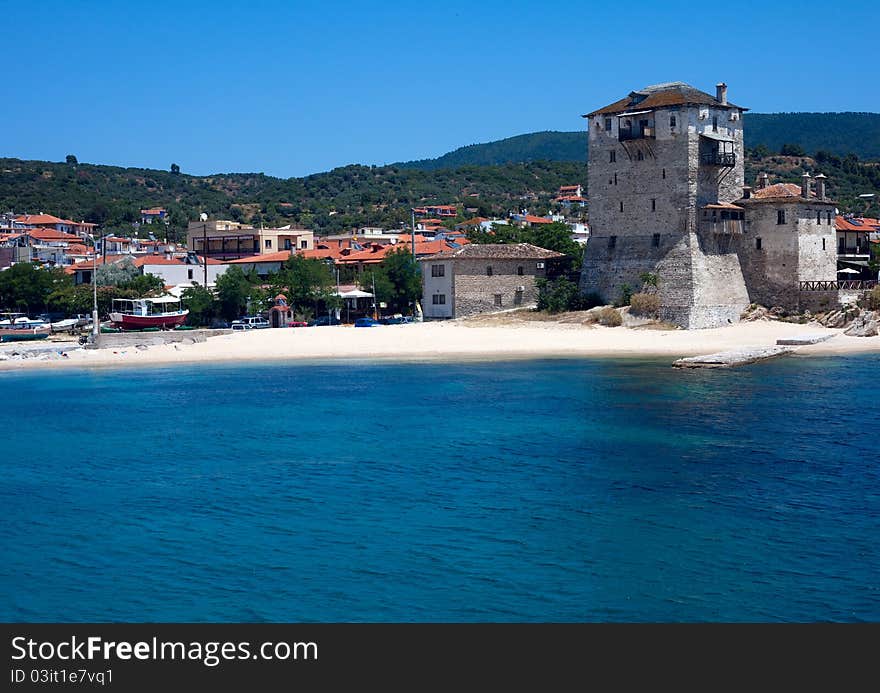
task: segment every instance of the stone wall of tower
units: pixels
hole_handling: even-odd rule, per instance
[[[793,312],[807,310],[828,309],[834,303],[826,293],[800,291],[800,281],[833,281],[837,279],[836,233],[834,224],[833,203],[794,199],[790,201],[741,201],[742,206],[746,207],[746,217],[743,234],[735,239],[736,252],[739,256],[751,302],[770,307],[779,306]],[[785,214],[785,223],[779,223],[779,211]]]
[[[589,123],[589,160],[588,171],[591,236],[586,245],[580,287],[584,293],[597,293],[607,302],[618,300],[626,286],[636,292],[642,287],[641,273],[657,274],[662,318],[687,328],[700,328],[735,322],[749,301],[736,252],[729,247],[716,244],[714,237],[703,237],[697,222],[697,209],[704,204],[738,199],[743,183],[743,148],[742,125],[738,110],[690,106],[655,109],[649,116],[636,116],[632,119],[650,117],[654,137],[618,142],[619,117],[610,115],[611,129],[606,131],[604,115],[593,116]],[[701,156],[716,141],[700,136],[704,131],[730,139],[737,165],[723,168],[703,165]]]

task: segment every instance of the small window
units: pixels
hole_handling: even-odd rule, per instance
[[[640,161],[644,160],[644,156],[642,151],[640,149],[637,153],[637,160]]]
[[[518,266],[517,269],[517,275],[522,276],[524,275],[524,267],[522,266]]]
[[[662,170],[662,179],[666,179],[666,171],[664,167]]]
[[[777,225],[781,225],[786,223],[785,214],[785,210],[777,210]]]
[[[617,185],[618,183],[618,177],[616,172],[614,175],[614,185]]]
[[[536,268],[540,270],[540,269],[544,269],[545,265],[546,264],[542,261],[540,261],[536,263]]]
[[[661,235],[662,234],[656,233],[652,235],[652,246],[655,247],[659,247],[660,243]]]
[[[816,218],[817,224],[821,225],[821,211],[817,211],[816,214]]]
[[[832,213],[831,211],[827,211],[827,222],[830,226],[832,218]]]
[[[270,239],[266,239],[264,242],[264,247],[267,249],[271,249],[272,247],[272,240]]]
[[[445,305],[446,301],[446,297],[445,294],[436,294],[432,296],[432,303],[435,305]]]
[[[620,212],[623,212],[624,210],[624,202],[622,201],[620,201],[619,206]]]
[[[822,249],[823,251],[826,250],[826,239],[824,238],[822,238]]]
[[[616,161],[616,151],[612,150],[609,153],[609,163],[615,163]]]
[[[756,251],[757,250],[761,250],[762,248],[762,240],[760,237],[756,237],[755,242]]]
[[[671,115],[670,118],[670,128],[675,128],[677,124],[676,117],[675,115]]]
[[[718,128],[718,119],[717,115],[713,115],[712,124],[713,131],[717,132]]]
[[[494,294],[494,303],[495,307],[502,307],[502,294]]]
[[[608,248],[615,248],[616,244],[617,236],[615,235],[611,235],[613,236],[609,236],[608,243]]]
[[[445,277],[445,265],[439,264],[441,265],[431,265],[431,277]]]
[[[301,240],[300,243],[300,248],[303,249],[307,249],[308,247],[308,241],[306,240]]]
[[[656,200],[657,199],[653,198],[651,200],[651,209],[652,211],[656,211]]]
[[[611,132],[612,128],[612,119],[610,118],[605,118],[604,125],[606,133],[607,132]]]
[[[486,269],[486,276],[492,276],[493,274],[493,270],[492,266],[487,266]]]
[[[292,248],[292,244],[291,239],[285,239],[284,245],[284,249],[286,250],[290,250]]]
[[[191,280],[194,278],[194,273],[192,269],[188,269],[188,279]]]

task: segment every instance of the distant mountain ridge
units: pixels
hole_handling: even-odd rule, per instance
[[[803,113],[793,112],[768,114],[746,113],[744,117],[745,143],[748,150],[763,145],[773,152],[778,152],[783,144],[799,144],[807,154],[823,150],[841,156],[853,153],[861,159],[880,160],[880,113]],[[568,132],[542,131],[485,143],[465,146],[436,158],[397,163],[396,166],[424,170],[435,170],[473,165],[496,165],[540,161],[585,162],[587,157],[587,140],[585,131]]]

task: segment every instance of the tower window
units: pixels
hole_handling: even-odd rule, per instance
[[[785,210],[777,210],[777,225],[781,225],[786,223],[785,214]]]
[[[524,274],[524,270],[523,266],[518,266],[517,269],[517,275],[521,276]]]
[[[487,266],[486,269],[486,276],[492,276],[493,274],[493,270],[492,266]]]
[[[666,171],[664,167],[662,170],[662,179],[666,179]]]
[[[612,128],[612,122],[611,118],[605,118],[604,125],[606,133],[607,132],[611,132]]]
[[[718,132],[718,119],[717,115],[713,115],[712,122],[712,127],[714,132]]]
[[[671,115],[670,118],[670,128],[675,128],[677,123],[675,115]]]
[[[826,250],[826,239],[824,238],[822,238],[822,247],[823,251]]]
[[[620,209],[620,212],[623,212],[624,210],[624,205],[623,201],[620,201],[619,205]]]
[[[614,185],[617,185],[618,183],[618,179],[617,174],[615,171],[614,178]]]
[[[762,240],[760,237],[756,237],[755,241],[756,245],[756,250],[761,250],[762,248]]]
[[[616,151],[612,150],[609,153],[609,163],[615,163],[616,161]]]
[[[656,199],[651,198],[651,209],[652,211],[656,211]]]
[[[816,214],[816,218],[817,224],[821,225],[821,211],[817,211]]]
[[[616,244],[617,236],[615,235],[611,235],[613,236],[609,236],[608,243],[608,248],[611,249],[615,248]]]
[[[830,226],[831,222],[832,212],[830,211],[831,210],[827,211],[827,222]]]
[[[654,233],[652,237],[652,246],[655,247],[659,247],[660,243],[661,234],[657,233]]]

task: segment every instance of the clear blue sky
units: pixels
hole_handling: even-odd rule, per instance
[[[300,176],[351,163],[378,164],[438,156],[457,147],[540,130],[582,130],[581,114],[619,99],[633,89],[662,81],[684,81],[711,93],[719,80],[729,84],[729,99],[756,112],[803,111],[880,111],[877,47],[880,13],[877,0],[802,2],[600,2],[457,2],[298,2],[294,0],[109,2],[97,0],[0,0],[0,18],[5,34],[0,113],[0,156],[60,161],[70,152],[86,162],[167,169],[173,161],[186,173],[259,172],[281,176]]]

